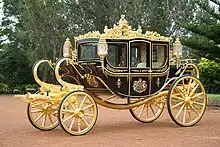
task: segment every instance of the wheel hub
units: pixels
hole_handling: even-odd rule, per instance
[[[187,106],[191,105],[192,101],[191,101],[190,97],[186,97],[185,100],[185,105]]]
[[[81,118],[84,117],[84,111],[81,109],[77,108],[74,112],[74,116],[77,117]]]

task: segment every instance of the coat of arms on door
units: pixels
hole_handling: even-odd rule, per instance
[[[144,79],[143,81],[141,78],[137,81],[134,81],[133,88],[133,90],[139,93],[141,93],[145,91],[146,91],[147,87],[147,83]]]

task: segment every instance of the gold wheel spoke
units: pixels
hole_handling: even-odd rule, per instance
[[[161,102],[160,104],[158,103],[157,102],[156,107],[159,107],[157,108],[162,109],[163,108],[163,104]],[[162,108],[161,106],[162,104]]]
[[[54,123],[53,122],[51,115],[48,115],[50,123],[51,123],[51,125],[52,127]]]
[[[192,106],[191,107],[192,109],[199,117],[200,115],[196,109]]]
[[[87,97],[88,96],[85,96],[81,103],[79,107],[81,109]]]
[[[94,117],[95,115],[94,114],[84,113],[85,117],[86,116]]]
[[[42,110],[38,110],[40,109],[36,110],[32,110],[31,113],[37,113],[42,112]]]
[[[73,124],[74,126],[75,118],[76,117],[74,117],[71,122],[71,124],[69,128],[69,130],[72,130]]]
[[[196,90],[198,88],[199,84],[196,84],[196,85],[193,89],[189,95],[190,98]]]
[[[86,122],[85,118],[81,117],[83,118],[81,118],[84,123],[85,123],[88,128],[89,126],[89,125],[87,121]]]
[[[41,118],[42,118],[45,113],[43,112],[35,119],[35,123],[36,122]]]
[[[87,106],[83,108],[81,109],[84,110],[85,110],[91,107],[93,107],[93,104]]]
[[[64,119],[63,122],[65,122],[70,119],[75,115],[73,114],[69,116]]]
[[[76,109],[74,105],[68,100],[67,101],[71,106],[74,110]]]
[[[180,114],[184,107],[184,103],[175,117],[176,118],[178,118],[179,114]]]
[[[47,115],[46,113],[42,123],[42,126],[44,129],[46,121],[47,117]]]
[[[193,99],[203,94],[203,92],[202,92],[200,93],[199,93],[191,97],[191,99]]]
[[[187,91],[187,95],[189,95],[191,85],[192,79],[190,79],[188,84]]]
[[[138,110],[136,109],[140,107],[136,107],[132,109],[133,111]]]
[[[82,131],[81,130],[81,125],[79,117],[77,120],[77,124],[78,132]]]
[[[147,119],[149,118],[148,115],[149,117],[148,109],[148,104],[146,104],[146,109],[147,113],[146,111],[147,115],[146,113]]]
[[[182,89],[178,88],[180,91],[181,98],[182,97],[186,97],[184,95],[184,91]],[[176,86],[176,88],[177,88],[177,87]],[[174,94],[174,96],[175,96],[175,95]],[[171,97],[172,97],[172,96],[171,95]]]
[[[51,115],[55,117],[57,117],[57,112],[53,112]]]
[[[38,106],[33,106],[32,108],[40,109],[44,109],[44,107],[40,105],[36,105]]]
[[[77,100],[78,95],[76,95],[75,98],[75,108],[78,108],[78,98]]]
[[[186,119],[186,106],[184,109],[183,119],[183,123],[185,123]]]
[[[64,109],[62,109],[62,113],[64,114],[68,114],[66,115],[72,114],[73,111]]]
[[[190,121],[192,120],[191,112],[189,108],[187,109],[188,111],[188,113]]]
[[[151,103],[150,105],[149,105],[151,110],[155,117],[155,115],[156,115],[153,108],[152,107]]]
[[[172,95],[171,98],[180,100],[184,101],[184,98]]]
[[[172,109],[173,109],[183,104],[184,104],[183,100],[182,102],[180,102],[172,107]]]
[[[193,104],[195,104],[203,106],[205,105],[203,103],[195,102],[197,101],[193,102]]]
[[[183,78],[182,80],[183,88],[185,88],[185,83]]]
[[[144,104],[139,114],[139,117],[141,117],[143,113],[145,106],[145,104]]]
[[[46,102],[39,102],[41,103],[36,103],[38,104],[31,103],[31,107],[34,108],[34,107],[38,107],[38,106],[42,108],[43,107],[41,105]]]

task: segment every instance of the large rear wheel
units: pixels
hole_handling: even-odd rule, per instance
[[[167,102],[168,110],[170,116],[175,123],[181,126],[187,127],[188,126],[192,126],[199,122],[199,121],[202,117],[205,111],[207,100],[205,90],[202,84],[199,80],[199,79],[194,76],[187,75],[185,76],[179,77],[179,78],[175,80],[170,89]]]

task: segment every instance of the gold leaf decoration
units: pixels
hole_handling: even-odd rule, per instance
[[[113,39],[125,39],[140,38],[147,39],[153,41],[168,41],[168,43],[170,39],[171,38],[162,36],[156,32],[148,31],[146,31],[143,35],[142,31],[143,33],[141,26],[138,26],[138,28],[136,31],[132,29],[132,27],[128,25],[128,23],[126,19],[125,20],[125,15],[122,15],[120,21],[119,19],[118,25],[113,24],[113,28],[110,28],[110,29],[106,26],[105,25],[104,32],[105,33],[100,34],[98,31],[90,32],[84,35],[80,35],[77,37],[74,38],[77,40],[89,38],[96,38]]]
[[[143,81],[141,78],[137,81],[134,81],[133,88],[133,90],[139,93],[141,93],[145,91],[146,91],[147,87],[147,83],[144,79]]]

